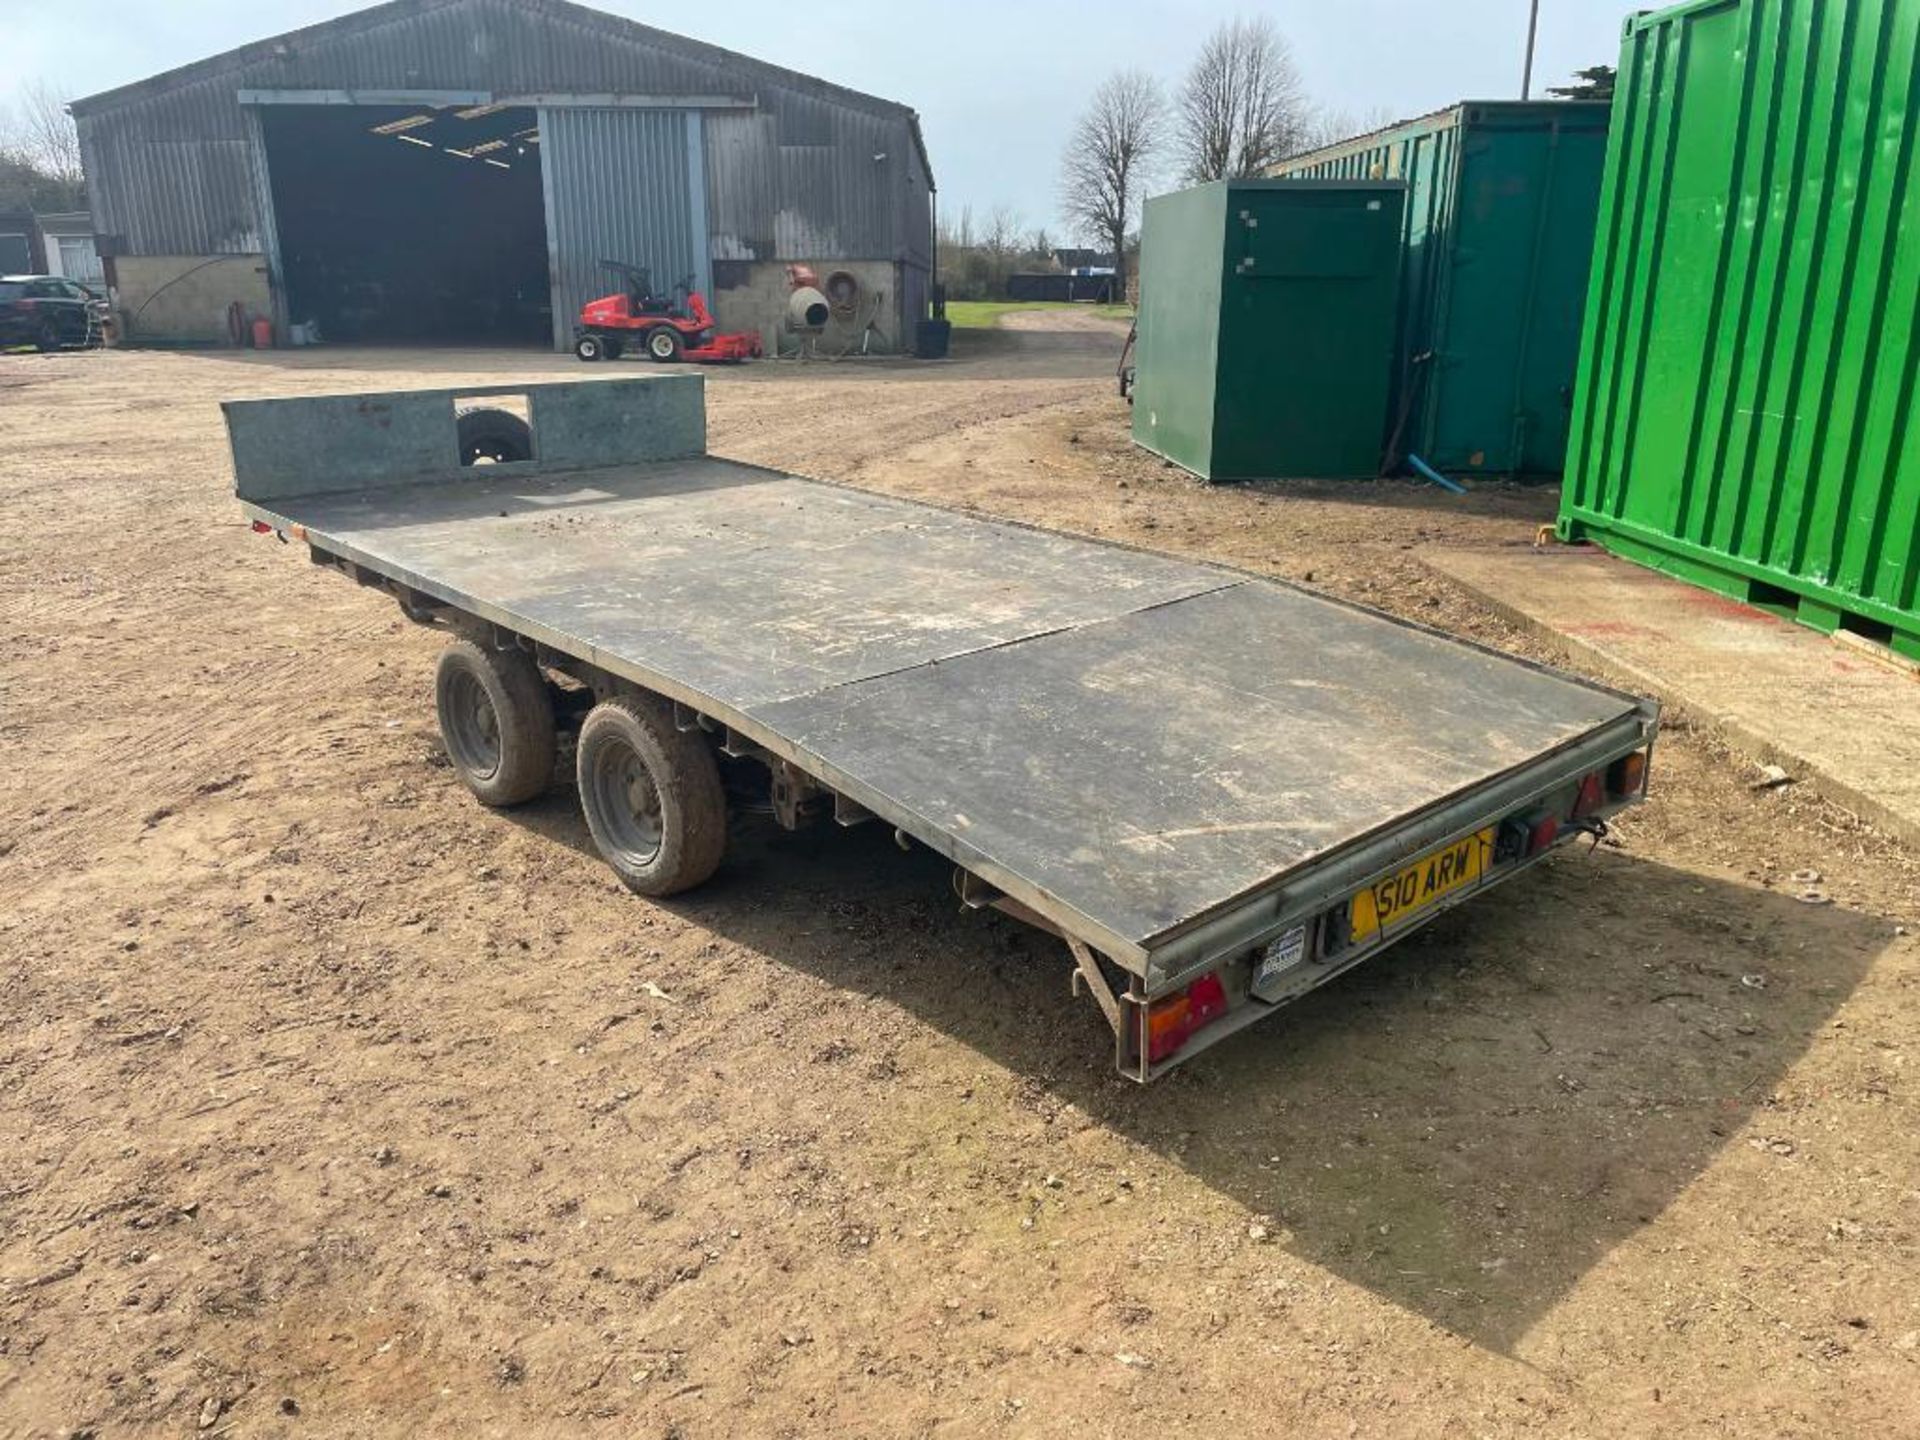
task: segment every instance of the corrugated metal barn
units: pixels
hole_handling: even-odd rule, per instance
[[[910,108],[561,0],[395,0],[374,8],[272,39],[73,103],[102,257],[123,323],[134,341],[221,341],[239,314],[270,315],[283,341],[295,321],[334,341],[569,344],[581,301],[623,288],[603,260],[647,267],[662,293],[683,282],[706,293],[720,324],[779,339],[788,297],[787,264],[807,263],[823,280],[844,271],[823,349],[909,350],[926,309],[932,260],[932,176],[916,114]]]

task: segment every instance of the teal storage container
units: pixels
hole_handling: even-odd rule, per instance
[[[1626,23],[1560,523],[1563,539],[1591,539],[1621,554],[1826,631],[1847,628],[1920,659],[1920,187],[1914,175],[1920,116],[1920,0],[1835,0],[1819,6],[1773,0],[1709,0],[1631,19]]]
[[[1552,476],[1563,468],[1610,109],[1605,102],[1469,102],[1284,161],[1271,173],[1296,177],[1402,179],[1409,185],[1387,451],[1390,465],[1411,452],[1449,472]]]
[[[1135,442],[1208,480],[1373,476],[1379,469],[1393,336],[1404,186],[1396,182],[1245,180],[1215,182],[1146,201],[1143,229],[1132,432]]]

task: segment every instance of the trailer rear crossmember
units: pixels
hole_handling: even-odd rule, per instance
[[[702,377],[692,375],[572,384],[229,403],[237,496],[258,527],[305,541],[314,560],[394,595],[410,618],[455,630],[437,685],[441,727],[457,771],[483,801],[511,805],[551,783],[556,732],[575,726],[582,805],[602,854],[642,894],[685,889],[718,865],[726,823],[721,768],[764,770],[765,802],[782,825],[879,822],[951,859],[963,904],[997,908],[1064,939],[1074,990],[1090,992],[1113,1027],[1120,1071],[1147,1081],[1519,870],[1642,796],[1659,713],[1653,704],[1284,583],[707,457]],[[455,408],[498,393],[524,396],[531,419],[531,460],[463,468],[455,437]]]

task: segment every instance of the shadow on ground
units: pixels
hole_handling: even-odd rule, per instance
[[[843,989],[881,995],[1263,1216],[1292,1253],[1477,1342],[1505,1352],[1615,1246],[1653,1219],[1730,1143],[1889,942],[1884,921],[1687,873],[1611,850],[1565,852],[1143,1090],[1110,1071],[1110,1040],[1093,1005],[1068,996],[1068,963],[1055,942],[998,915],[962,912],[948,900],[948,867],[929,852],[900,855],[881,826],[789,836],[744,821],[730,863],[706,889],[670,904],[692,922]],[[569,788],[521,816],[530,829],[592,854]],[[796,936],[795,911],[832,915],[835,926]]]

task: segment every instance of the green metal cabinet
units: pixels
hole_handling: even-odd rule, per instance
[[[1239,180],[1216,182],[1148,200],[1144,216],[1132,432],[1135,442],[1209,480],[1370,476],[1378,473],[1392,343],[1404,186],[1397,182]]]
[[[1555,475],[1562,470],[1609,114],[1607,103],[1472,101],[1287,160],[1273,169],[1275,175],[1334,178],[1399,178],[1409,185],[1387,451],[1390,464],[1411,451],[1443,471]]]
[[[1920,190],[1914,170],[1920,119],[1920,0],[1834,0],[1820,6],[1774,0],[1710,0],[1633,18],[1626,23],[1559,531],[1829,631],[1847,627],[1920,658],[1920,401],[1915,392],[1920,366]]]

